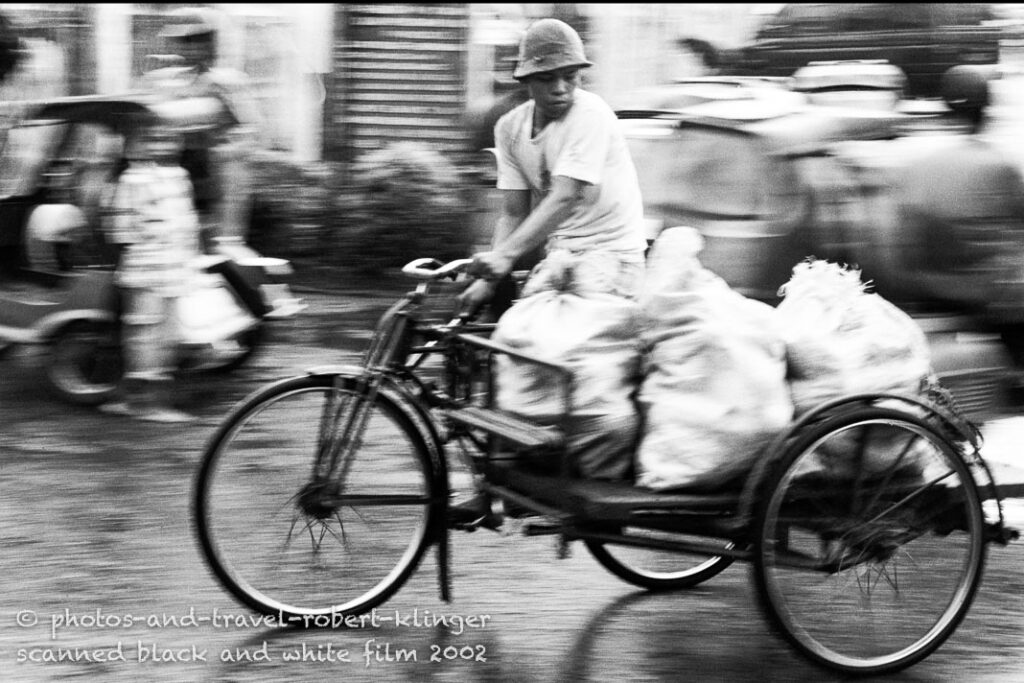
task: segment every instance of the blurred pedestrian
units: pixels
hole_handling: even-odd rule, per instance
[[[253,196],[251,158],[258,144],[261,118],[253,96],[251,84],[244,72],[217,66],[221,14],[205,7],[185,7],[170,13],[161,34],[179,61],[178,65],[146,73],[146,83],[174,97],[214,97],[222,103],[224,111],[222,124],[212,129],[197,130],[186,133],[182,164],[189,172],[194,184],[197,209],[204,224],[204,241],[208,248],[219,240],[244,241],[247,236]]]
[[[555,289],[571,270],[575,291],[635,298],[642,284],[646,243],[642,227],[643,211],[638,179],[614,111],[598,96],[580,88],[581,70],[592,65],[585,55],[582,40],[573,28],[558,19],[546,18],[533,23],[522,38],[514,78],[524,83],[530,98],[501,117],[495,127],[497,186],[504,196],[490,251],[475,254],[470,274],[478,277],[460,296],[464,311],[473,312],[494,296],[499,282],[508,275],[517,261],[534,248],[544,245],[546,257],[533,270],[524,288],[524,296]],[[495,525],[487,495],[480,494],[450,509],[450,520],[457,525]]]
[[[937,137],[933,149],[908,161],[895,183],[901,238],[906,246],[902,251],[901,284],[925,300],[980,315],[1001,332],[1019,367],[1024,368],[1024,260],[1020,259],[1024,242],[1024,183],[1019,168],[983,137],[990,100],[991,68],[965,65],[951,68],[942,78],[941,90],[958,133],[943,140]]]
[[[199,221],[194,206],[191,183],[187,173],[178,163],[181,151],[181,135],[176,131],[159,124],[141,125],[129,141],[126,151],[128,165],[119,178],[113,195],[110,241],[123,246],[115,279],[123,298],[122,334],[126,372],[121,400],[101,406],[102,411],[157,422],[183,422],[194,418],[172,407],[173,372],[177,363],[178,323],[175,311],[177,299],[186,292],[195,275],[190,263],[199,253]]]

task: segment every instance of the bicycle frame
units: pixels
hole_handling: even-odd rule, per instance
[[[737,560],[750,562],[762,610],[798,650],[822,665],[850,673],[882,673],[900,670],[926,657],[952,633],[969,607],[981,577],[986,545],[1014,540],[1016,532],[1003,526],[999,490],[978,451],[977,435],[939,395],[915,399],[885,394],[862,394],[831,401],[803,416],[773,441],[741,486],[716,493],[651,491],[624,481],[609,482],[575,477],[569,438],[573,377],[568,368],[520,353],[486,337],[493,327],[456,316],[447,324],[425,324],[420,308],[432,282],[452,272],[450,265],[416,274],[424,281],[384,313],[360,365],[316,368],[264,388],[239,404],[211,440],[197,483],[197,510],[204,553],[218,577],[245,604],[262,611],[314,615],[371,609],[399,589],[431,545],[436,546],[441,600],[450,602],[448,446],[455,443],[482,492],[556,522],[544,532],[558,534],[560,555],[579,539],[602,566],[629,583],[656,591],[690,588],[714,577]],[[351,600],[319,605],[275,602],[279,563],[290,561],[289,581],[307,567],[304,553],[279,554],[267,566],[266,582],[252,543],[268,540],[261,528],[247,543],[234,539],[251,528],[249,502],[230,473],[240,473],[243,484],[297,512],[281,516],[286,549],[297,523],[310,532],[314,556],[324,537],[338,540],[328,551],[346,563],[342,507],[374,506],[403,522],[399,509],[409,509],[408,544],[394,544],[395,569],[355,566],[355,577],[346,565],[330,584],[357,585],[364,569],[370,580]],[[565,413],[560,423],[541,425],[495,407],[493,355],[508,354],[543,367],[562,383]],[[905,643],[891,645],[885,636],[868,643],[878,654],[847,650],[846,632],[816,618],[835,603],[836,592],[878,628],[914,629]],[[258,416],[295,396],[315,395],[320,418],[303,431],[285,405],[277,435],[298,456],[311,452],[302,434],[316,435],[311,476],[305,478],[307,463],[266,436]],[[263,457],[275,468],[286,461],[298,466],[298,483],[278,488],[264,477],[250,477],[251,460]],[[851,476],[829,476],[826,459],[832,453],[852,457]],[[387,470],[390,444],[405,444],[414,465]],[[395,433],[367,427],[371,409],[380,409],[400,430]],[[897,570],[918,576],[917,583],[892,580],[873,594],[871,585]],[[344,484],[366,434],[369,471],[354,465],[351,487]],[[388,530],[367,525],[374,561]],[[430,356],[443,358],[440,386],[425,375]],[[396,485],[378,472],[414,473],[416,486]],[[210,505],[220,480],[231,505]],[[231,539],[223,541],[211,516],[225,518]],[[521,465],[532,456],[549,458],[544,471]],[[904,615],[902,584],[918,606]],[[860,571],[873,576],[864,602]],[[994,499],[994,513],[981,505]]]
[[[500,425],[484,423],[471,409],[473,387],[478,381],[471,366],[478,363],[486,373],[483,408],[494,408],[494,376],[489,370],[489,359],[499,352],[543,367],[561,378],[564,410],[559,430],[572,410],[573,375],[567,368],[524,354],[478,335],[492,332],[494,324],[476,324],[456,315],[448,324],[421,326],[416,313],[438,276],[433,274],[383,313],[359,369],[346,369],[345,376],[358,376],[364,384],[358,403],[370,402],[384,387],[401,397],[401,405],[423,425],[426,437],[436,445],[447,478],[447,457],[444,445],[463,438],[471,442],[482,457],[466,460],[485,492],[541,515],[562,521],[562,541],[591,539],[638,545],[651,544],[649,539],[638,540],[627,535],[581,527],[560,510],[489,479],[489,464],[505,441]],[[989,469],[979,456],[976,434],[955,417],[935,411],[934,407],[896,395],[863,394],[833,401],[804,416],[772,443],[737,497],[728,520],[697,512],[690,523],[678,517],[671,523],[732,543],[728,548],[702,541],[664,542],[654,544],[663,549],[688,553],[713,551],[735,559],[750,560],[748,533],[765,480],[795,434],[822,416],[869,401],[892,400],[933,413],[945,429],[961,442],[974,445],[969,460],[981,468],[981,484],[989,499],[996,499],[996,520],[990,533],[993,540],[1005,541],[1001,502]],[[322,476],[344,480],[341,444],[356,448],[363,416],[357,408],[343,414],[344,406],[339,404],[333,424],[340,424],[341,435],[327,435]],[[675,503],[659,510],[659,518],[674,513],[685,517],[688,510],[704,508],[709,500],[725,505],[725,500],[705,495],[660,496],[662,500]],[[442,355],[445,360],[443,391],[422,380],[416,373],[430,355]],[[574,474],[570,457],[560,457],[560,475],[571,479]],[[540,436],[528,446],[557,448],[560,444]],[[439,410],[445,418],[461,411],[458,423],[440,419],[430,410]],[[492,437],[485,440],[473,433],[473,426],[485,429]],[[540,433],[549,427],[529,425]],[[482,353],[488,361],[480,363],[476,353]],[[418,344],[414,343],[416,336],[425,338]]]

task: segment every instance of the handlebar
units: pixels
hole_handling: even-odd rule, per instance
[[[437,280],[446,277],[450,277],[454,280],[457,275],[465,271],[474,260],[468,258],[452,260],[446,264],[436,259],[430,258],[420,258],[406,264],[402,269],[403,274],[422,280]]]

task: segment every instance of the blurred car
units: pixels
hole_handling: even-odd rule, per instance
[[[0,345],[35,344],[45,349],[44,376],[48,387],[66,401],[93,405],[107,400],[117,389],[122,370],[118,332],[120,303],[114,277],[119,251],[105,239],[104,223],[118,175],[125,166],[125,138],[141,118],[159,120],[180,129],[219,125],[217,101],[165,100],[142,94],[74,97],[8,106],[13,124],[4,131],[0,159]],[[241,243],[223,243],[197,259],[198,275],[189,295],[179,304],[184,368],[195,370],[228,370],[239,366],[260,346],[266,320],[293,315],[301,308],[282,279],[291,270],[287,261],[263,257]],[[32,218],[40,215],[74,217],[60,226],[45,226]]]
[[[999,42],[1002,35],[990,4],[978,3],[791,3],[783,6],[758,29],[753,40],[734,54],[732,68],[743,74],[770,76],[790,76],[799,68],[816,61],[859,60],[886,60],[907,74],[908,95],[919,97],[937,97],[941,74],[956,64],[995,64],[999,62]]]
[[[792,90],[806,94],[811,103],[832,106],[864,106],[890,110],[898,108],[905,97],[907,80],[904,71],[884,60],[815,61],[795,71],[790,81]]]
[[[611,100],[619,118],[647,118],[660,111],[673,112],[699,104],[722,101],[758,99],[765,106],[791,106],[795,103],[805,102],[807,98],[792,89],[789,78],[781,78],[730,76],[705,76],[678,80],[667,86],[655,86],[628,93],[617,101]]]
[[[906,133],[919,127],[920,120],[895,108],[818,106],[804,97],[769,96],[760,85],[749,88],[749,92],[673,108],[672,103],[689,101],[683,92],[692,84],[664,86],[660,100],[647,91],[641,105],[623,111],[621,122],[637,166],[651,240],[663,228],[691,225],[705,237],[700,261],[744,295],[777,305],[779,287],[789,279],[795,264],[810,256],[859,266],[866,281],[874,281],[878,292],[912,314],[929,335],[936,370],[967,412],[976,417],[993,415],[1004,407],[1011,366],[1005,347],[984,322],[963,308],[957,309],[939,302],[906,297],[893,283],[900,282],[901,242],[894,195],[889,194],[885,170],[901,162],[910,146],[928,143]]]

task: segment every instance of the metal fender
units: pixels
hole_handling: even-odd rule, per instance
[[[1001,502],[990,470],[980,455],[981,436],[978,428],[949,404],[943,404],[943,393],[939,392],[925,399],[891,393],[871,393],[853,394],[826,401],[800,416],[770,442],[746,479],[740,499],[737,519],[748,521],[752,519],[760,499],[771,492],[765,490],[765,484],[770,478],[772,471],[781,462],[793,440],[798,437],[802,429],[830,414],[840,415],[847,410],[852,416],[857,408],[881,405],[889,409],[903,412],[909,420],[929,426],[941,435],[957,444],[966,461],[977,464],[982,471],[978,481],[979,488],[987,489],[997,504],[997,516],[1002,520]]]

